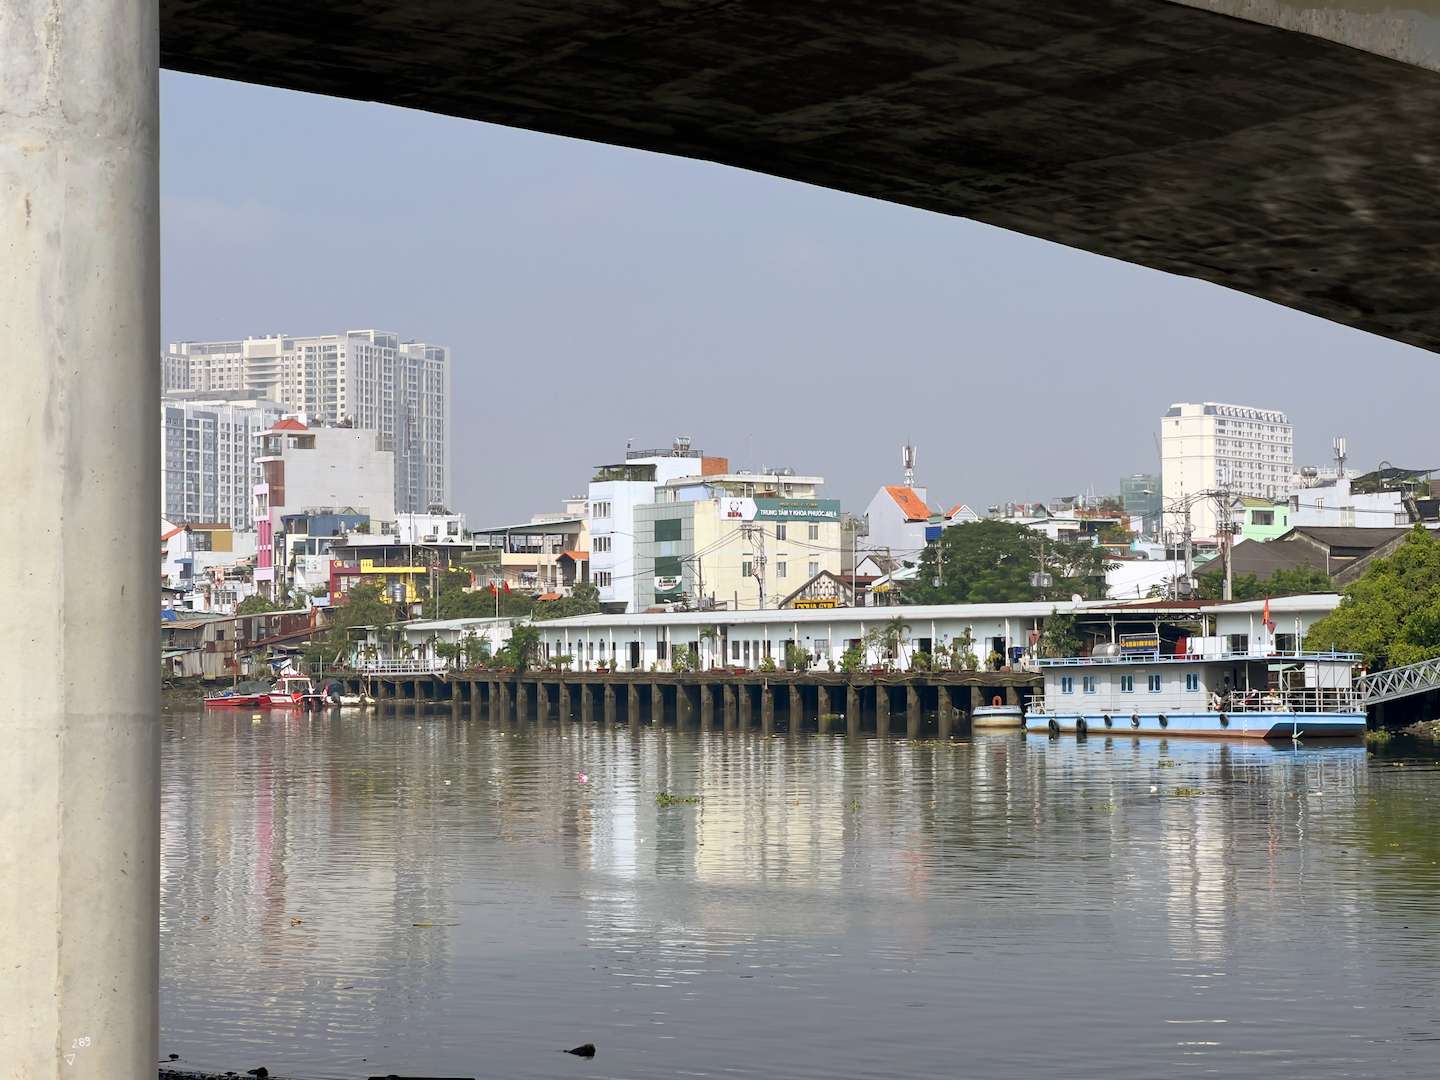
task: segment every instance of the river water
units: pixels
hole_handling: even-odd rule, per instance
[[[193,1066],[345,1079],[386,1073],[509,1078],[842,1077],[912,1078],[1431,1077],[1440,1071],[1440,778],[1435,758],[1401,748],[1376,757],[1361,747],[987,735],[945,744],[811,735],[794,739],[563,724],[498,726],[437,715],[291,717],[169,713],[163,740],[162,1048]],[[557,1052],[585,1041],[599,1046],[592,1061]],[[659,792],[697,803],[656,804]]]

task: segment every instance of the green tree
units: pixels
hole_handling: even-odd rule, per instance
[[[436,640],[433,645],[433,650],[437,658],[444,661],[446,669],[454,668],[457,662],[463,654],[464,648],[460,642],[448,642]]]
[[[1042,598],[1048,594],[1068,597],[1076,593],[1091,600],[1105,597],[1105,573],[1109,565],[1105,550],[1087,541],[1052,541],[1028,527],[997,520],[981,520],[944,529],[939,540],[925,547],[915,579],[905,583],[901,601],[912,604],[1017,602]],[[1031,575],[1040,569],[1042,540],[1045,570],[1054,577],[1054,584],[1046,590],[1031,585]]]
[[[1039,642],[1041,656],[1051,658],[1072,657],[1080,653],[1082,645],[1074,614],[1062,614],[1053,609],[1046,621]]]
[[[359,627],[387,627],[395,619],[395,611],[378,587],[369,585],[358,585],[345,594],[343,601],[331,610],[331,626],[325,634],[313,637],[304,651],[304,660],[313,667],[333,664],[348,654],[353,629]]]
[[[536,600],[533,604],[533,618],[538,621],[596,613],[601,610],[598,586],[585,581],[574,586],[570,594],[555,600],[542,601]]]
[[[1232,599],[1237,601],[1263,599],[1270,597],[1332,592],[1334,586],[1329,576],[1322,570],[1311,567],[1297,567],[1278,570],[1268,578],[1263,580],[1252,574],[1235,575],[1232,579]],[[1211,565],[1205,568],[1205,572],[1197,575],[1197,592],[1201,599],[1221,599],[1223,595],[1223,572]]]
[[[1418,525],[1391,556],[1373,562],[1364,575],[1347,587],[1339,607],[1313,625],[1306,636],[1307,650],[1336,650],[1361,653],[1370,669],[1402,666],[1440,655],[1440,541]]]
[[[437,576],[434,589],[424,602],[423,613],[427,619],[469,619],[492,618],[497,615],[510,618],[557,617],[553,614],[541,616],[534,610],[544,604],[537,604],[534,594],[517,590],[507,591],[502,587],[495,593],[489,586],[471,590],[471,578],[468,570],[450,569]]]
[[[711,668],[716,667],[716,656],[721,637],[719,629],[713,625],[704,627],[699,630],[698,637],[703,650],[702,655],[697,658],[697,669],[701,669],[707,666]],[[709,661],[708,665],[704,662],[707,652]]]
[[[520,623],[512,628],[510,640],[500,651],[497,657],[504,665],[513,667],[517,673],[523,673],[532,665],[540,647],[540,630],[531,623]]]
[[[249,615],[260,614],[277,610],[270,600],[263,596],[257,594],[244,598],[237,606],[236,615]]]

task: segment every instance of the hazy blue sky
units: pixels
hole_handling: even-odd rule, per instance
[[[787,465],[828,477],[828,493],[861,510],[878,484],[899,481],[899,444],[913,439],[933,502],[975,504],[1116,489],[1122,473],[1157,470],[1158,416],[1172,400],[1220,400],[1285,409],[1296,426],[1297,462],[1324,462],[1333,434],[1347,434],[1353,464],[1440,465],[1430,417],[1440,383],[1437,357],[1234,293],[967,222],[722,167],[406,111],[166,73],[162,76],[163,336],[171,340],[380,327],[454,348],[455,502],[480,526],[557,508],[563,496],[583,493],[591,465],[619,458],[629,437],[639,446],[665,445],[679,432],[738,466]]]

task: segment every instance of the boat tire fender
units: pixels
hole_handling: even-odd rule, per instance
[[[1168,721],[1167,717],[1163,714],[1159,714],[1158,719],[1159,725],[1163,728],[1168,727]]]
[[[1105,714],[1102,718],[1106,728],[1110,728],[1113,727],[1113,722],[1112,718],[1109,714]]]
[[[1139,728],[1141,722],[1138,714],[1133,714],[1130,718],[1131,728]]]
[[[1048,730],[1053,735],[1058,735],[1060,732],[1060,726],[1058,722],[1054,717],[1048,720]]]
[[[1076,721],[1076,735],[1083,736],[1088,733],[1088,723],[1084,717],[1078,717]]]
[[[1223,713],[1218,716],[1220,726],[1223,728],[1227,728],[1229,724],[1229,719],[1227,715]]]
[[[999,695],[994,695],[992,698],[992,706],[998,707],[1003,704],[1003,698]]]

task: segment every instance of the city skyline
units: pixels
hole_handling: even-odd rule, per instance
[[[1295,428],[1295,464],[1327,464],[1332,437],[1348,435],[1357,472],[1386,460],[1412,467],[1432,465],[1425,401],[1440,389],[1440,368],[1425,353],[1241,295],[964,221],[717,166],[398,110],[166,73],[162,78],[165,341],[325,326],[394,325],[453,348],[454,506],[476,519],[517,520],[583,491],[594,465],[614,459],[625,443],[663,445],[682,432],[742,467],[789,464],[820,469],[846,509],[859,509],[881,483],[899,483],[901,443],[919,446],[918,477],[938,503],[1045,499],[1069,490],[1113,494],[1122,475],[1159,471],[1156,418],[1175,400],[1265,401],[1286,412]],[[428,167],[387,171],[331,167],[361,138]],[[1357,410],[1342,384],[1361,371],[1369,383],[1404,385],[1380,410]],[[275,260],[286,243],[306,257]],[[222,171],[208,164],[217,153],[234,163]]]

